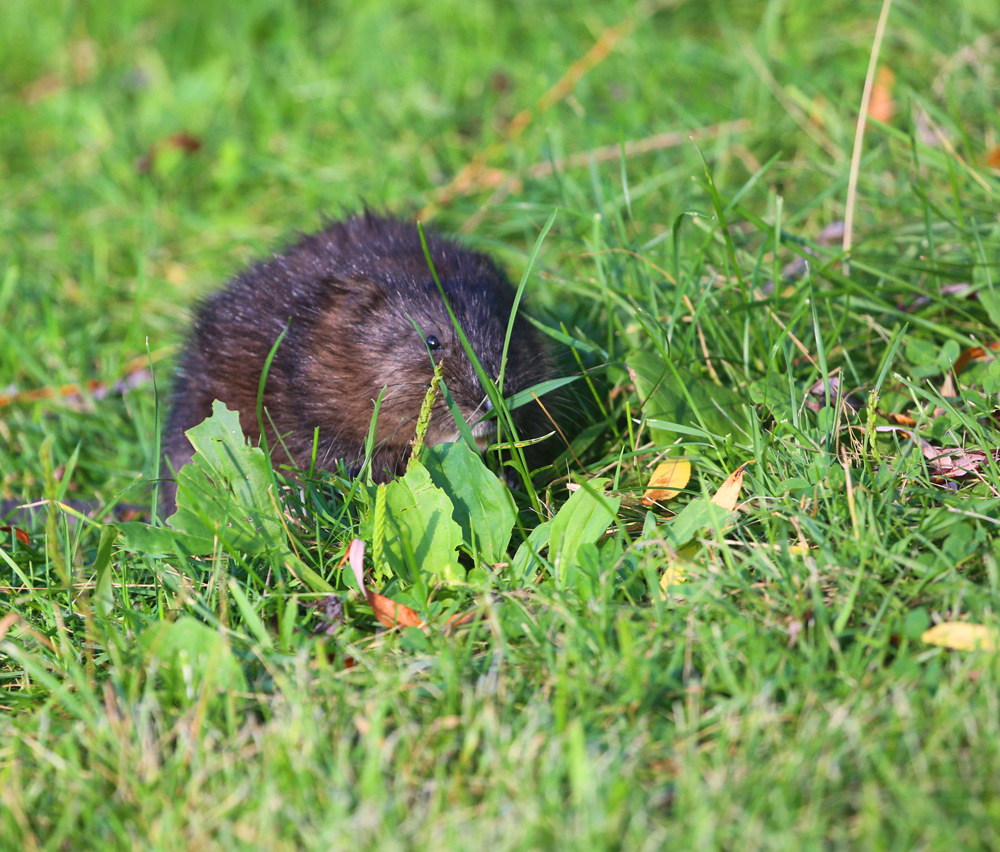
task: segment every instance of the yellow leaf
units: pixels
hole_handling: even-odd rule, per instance
[[[675,585],[686,582],[687,578],[686,566],[678,562],[668,565],[661,578],[660,585],[662,591],[667,592],[669,587]]]
[[[741,466],[728,477],[712,498],[711,502],[729,511],[735,510],[742,485],[742,481],[745,468],[751,462],[747,462]]]
[[[1000,630],[994,627],[964,622],[946,622],[934,626],[923,633],[921,638],[923,642],[941,646],[956,650],[1000,650]]]
[[[687,459],[681,458],[667,460],[659,464],[655,469],[651,477],[641,503],[651,505],[656,502],[663,502],[673,499],[687,484],[690,478],[691,470],[691,464]]]

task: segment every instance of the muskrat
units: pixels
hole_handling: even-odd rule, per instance
[[[416,225],[368,212],[334,222],[290,245],[270,259],[252,265],[199,305],[179,366],[165,439],[165,456],[174,471],[190,460],[193,450],[184,432],[210,416],[214,399],[239,412],[243,434],[256,445],[260,438],[257,408],[260,378],[267,358],[279,336],[285,332],[268,371],[263,396],[266,439],[275,463],[308,470],[315,452],[315,467],[332,471],[340,461],[355,473],[362,462],[376,398],[386,388],[377,419],[376,446],[370,470],[379,483],[404,472],[419,411],[433,375],[433,360],[443,362],[443,380],[482,450],[497,436],[496,418],[482,419],[492,407],[455,330],[425,256]],[[434,268],[454,314],[485,372],[496,381],[516,291],[494,260],[429,230],[424,234]],[[514,320],[504,372],[503,395],[507,397],[553,377],[553,360],[543,339],[519,313]],[[461,439],[452,415],[439,392],[425,440],[429,444]],[[535,438],[551,430],[540,406],[533,402],[512,412],[520,438]],[[176,484],[170,480],[163,491],[168,512],[175,502]]]

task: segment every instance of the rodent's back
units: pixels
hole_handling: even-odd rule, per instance
[[[372,473],[380,481],[402,472],[421,403],[434,373],[428,347],[437,361],[444,360],[444,381],[478,440],[485,445],[495,436],[494,420],[477,423],[490,405],[462,346],[430,272],[416,225],[366,213],[332,224],[249,268],[200,305],[179,367],[165,442],[165,455],[175,470],[191,458],[191,449],[184,432],[209,416],[215,399],[240,412],[242,432],[255,444],[260,438],[257,415],[258,388],[265,362],[279,336],[285,332],[268,371],[263,397],[267,439],[276,463],[309,468],[315,439],[317,468],[330,469],[341,459],[351,466],[362,459],[375,399],[386,388],[378,419],[377,450]],[[504,274],[490,258],[430,232],[426,234],[427,246],[448,301],[487,375],[496,380],[515,291]],[[550,378],[553,365],[544,343],[529,323],[516,317],[504,370],[505,397]],[[429,443],[458,439],[454,422],[439,394],[428,434]],[[542,432],[538,406],[527,406],[515,413],[518,430],[532,437]],[[166,503],[173,504],[173,489],[166,487]]]

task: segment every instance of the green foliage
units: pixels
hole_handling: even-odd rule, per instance
[[[504,561],[516,518],[516,509],[510,492],[484,464],[480,456],[463,443],[438,445],[429,449],[424,461],[427,473],[436,486],[447,495],[453,506],[453,517],[461,528],[462,539],[470,552],[490,564]]]
[[[892,118],[866,130],[850,264],[823,230],[842,219],[855,124],[877,12],[870,4],[429,2],[176,4],[12,2],[0,4],[0,328],[0,394],[50,390],[0,406],[0,498],[35,503],[0,533],[0,842],[2,848],[535,849],[962,849],[998,847],[999,670],[995,653],[954,653],[922,643],[924,630],[948,618],[995,626],[1000,580],[997,359],[979,358],[953,375],[968,347],[996,342],[999,245],[995,175],[986,165],[996,133],[997,4],[972,0],[893,5],[880,65],[894,73]],[[409,473],[379,492],[341,476],[285,478],[237,433],[235,413],[221,411],[192,433],[197,457],[182,473],[178,512],[164,525],[91,520],[75,501],[148,504],[159,466],[157,434],[187,307],[245,262],[361,200],[403,212],[425,209],[436,225],[496,254],[522,284],[528,309],[566,356],[552,411],[569,445],[549,469],[512,492],[494,473],[506,459],[458,445],[427,447]],[[383,630],[341,563],[353,538],[369,541],[368,588],[415,608],[426,629]],[[639,502],[657,460],[683,453],[694,465],[691,485],[664,508]],[[750,461],[736,512],[724,512],[708,499],[731,471]],[[546,110],[546,94],[600,40],[591,66]],[[940,455],[980,460],[966,476],[942,475]],[[884,432],[885,414],[907,414],[917,425]],[[514,135],[508,122],[528,108],[531,119]],[[692,129],[723,125],[689,144]]]
[[[581,484],[579,488],[566,502],[552,519],[549,538],[551,562],[557,574],[575,563],[581,546],[595,542],[614,520],[621,498],[604,496],[603,491],[606,480],[594,479]]]
[[[267,458],[261,449],[248,446],[240,427],[238,413],[229,410],[217,400],[213,405],[213,415],[203,423],[189,430],[187,434],[195,450],[192,462],[176,472],[177,490],[177,509],[167,520],[170,529],[133,522],[121,523],[120,528],[124,535],[123,546],[134,552],[161,555],[179,548],[190,554],[211,553],[219,542],[229,551],[258,554],[281,546],[282,528],[275,512],[272,484],[273,478]]]
[[[463,541],[463,528],[454,518],[454,505],[445,492],[434,483],[426,468],[418,462],[412,462],[403,476],[386,486],[386,505],[389,530],[385,548],[385,557],[393,575],[412,578],[424,570],[447,581],[457,580],[465,574],[458,562],[457,548]]]
[[[142,632],[139,644],[144,654],[147,667],[166,680],[164,698],[182,707],[191,706],[205,694],[221,694],[246,691],[246,682],[242,668],[223,636],[188,615],[173,622],[162,622]]]
[[[742,408],[744,395],[683,368],[674,366],[663,354],[648,352],[632,352],[627,357],[627,364],[634,372],[637,391],[652,435],[657,444],[666,445],[678,435],[706,435],[711,437],[745,433],[746,421]]]

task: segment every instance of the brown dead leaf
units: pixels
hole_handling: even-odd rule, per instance
[[[63,79],[59,74],[51,73],[40,78],[25,86],[20,93],[22,99],[26,104],[31,105],[39,102],[61,90],[64,85]]]
[[[894,107],[892,92],[894,81],[894,74],[888,67],[882,66],[878,70],[871,92],[868,110],[868,115],[879,122],[888,123],[892,118]]]
[[[1000,449],[995,448],[989,451],[976,449],[948,448],[934,445],[910,430],[894,426],[878,426],[876,432],[886,433],[897,432],[919,442],[923,456],[927,461],[930,472],[936,476],[950,478],[962,477],[968,474],[981,472],[986,465],[987,459],[991,458],[995,461],[1000,461]]]
[[[200,139],[186,132],[179,132],[168,136],[150,145],[146,154],[138,158],[135,162],[136,171],[141,174],[146,174],[151,170],[159,152],[165,149],[173,148],[183,151],[189,155],[193,155],[201,149],[203,143]]]
[[[863,400],[854,393],[843,394],[841,378],[838,370],[829,375],[827,382],[821,379],[808,389],[808,393],[811,398],[806,399],[805,404],[808,409],[817,413],[825,404],[827,383],[829,386],[829,392],[831,401],[835,407],[841,400],[844,404],[845,408],[854,413],[858,413],[864,406]]]
[[[729,511],[734,511],[739,498],[742,485],[742,481],[745,469],[750,462],[747,462],[742,465],[729,476],[711,499],[711,502]]]
[[[675,498],[687,484],[690,479],[691,465],[687,459],[681,458],[665,460],[656,467],[651,477],[646,491],[641,501],[645,505],[649,506],[657,502],[665,502]]]
[[[43,645],[51,651],[55,650],[50,640],[43,634],[34,629],[19,613],[13,612],[8,612],[0,621],[0,641],[1,643],[13,625],[20,623],[21,627],[26,633],[34,638],[39,644]]]
[[[482,617],[482,612],[477,609],[462,613],[456,613],[449,617],[445,623],[445,632],[449,633],[453,628],[470,624]]]
[[[36,402],[46,399],[61,397],[71,407],[78,408],[83,400],[84,387],[95,400],[100,400],[112,393],[123,394],[152,380],[152,372],[146,366],[137,366],[121,379],[111,384],[97,380],[89,380],[82,385],[76,384],[67,384],[56,387],[43,387],[21,392],[15,391],[0,395],[0,408],[14,404]],[[135,364],[140,363],[138,359]]]
[[[343,603],[337,595],[329,595],[321,599],[305,602],[303,606],[322,610],[318,624],[312,630],[313,635],[334,635],[343,624],[345,620]]]
[[[941,391],[942,396],[947,398],[957,396],[957,392],[954,375],[953,371],[946,371],[942,382]]]
[[[989,151],[986,156],[986,163],[991,168],[1000,169],[1000,144]]]

